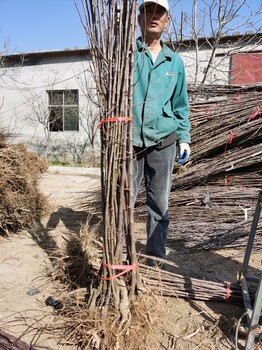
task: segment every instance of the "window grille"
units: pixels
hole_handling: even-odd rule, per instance
[[[53,90],[47,91],[49,99],[48,103],[49,113],[49,130],[54,132],[63,131],[79,131],[79,94],[78,90],[74,89],[75,90]]]

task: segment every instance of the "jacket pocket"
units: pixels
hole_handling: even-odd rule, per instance
[[[163,116],[171,118],[174,118],[174,114],[171,108],[171,104],[169,100],[169,102],[163,106]]]

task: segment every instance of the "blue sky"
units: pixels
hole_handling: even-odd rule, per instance
[[[10,51],[25,52],[50,50],[70,48],[78,46],[82,48],[86,47],[86,39],[84,30],[80,22],[73,0],[0,0],[0,49],[6,40]]]
[[[84,30],[80,22],[79,17],[74,4],[74,0],[0,0],[0,53],[3,49],[4,43],[7,42],[8,53],[17,52],[26,52],[52,50],[78,47],[85,48],[87,44]],[[259,0],[251,0],[249,3],[256,7],[262,2]],[[188,9],[190,0],[182,0],[182,4],[186,4]],[[175,0],[169,0],[171,7]]]

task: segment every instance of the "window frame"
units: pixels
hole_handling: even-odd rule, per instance
[[[48,128],[50,132],[79,132],[79,89],[58,89],[56,90],[47,90],[48,98],[48,111],[49,109],[48,118]],[[75,111],[75,119],[69,118],[68,123],[66,119],[68,114],[68,112],[71,110]],[[66,100],[72,91],[74,93],[73,100],[75,100],[75,103],[67,103]],[[67,128],[67,125],[75,125],[75,128]],[[57,117],[55,117],[56,111],[60,110],[61,115],[59,116],[57,111]],[[61,96],[55,96],[55,94],[61,94]],[[54,117],[50,117],[52,113],[54,113]],[[57,98],[58,103],[55,103]]]

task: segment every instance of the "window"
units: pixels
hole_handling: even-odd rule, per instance
[[[79,131],[79,97],[78,90],[51,90],[47,91],[49,99],[49,130],[54,132],[61,131]]]

